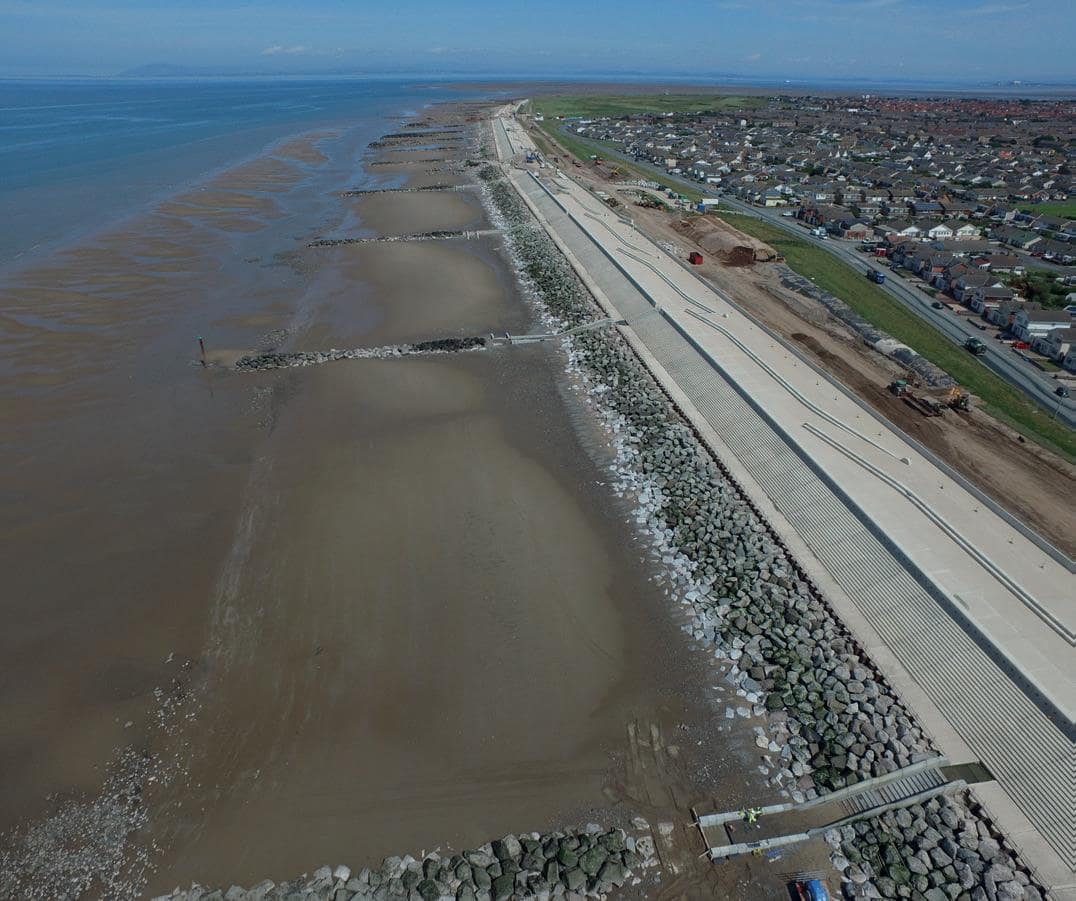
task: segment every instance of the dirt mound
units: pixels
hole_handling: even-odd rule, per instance
[[[756,258],[754,250],[750,247],[738,245],[729,251],[722,260],[725,265],[732,266],[747,266],[753,264]]]
[[[773,260],[777,257],[776,251],[768,245],[733,228],[720,219],[709,216],[700,216],[681,220],[673,226],[680,233],[724,264],[730,266],[747,266],[757,262],[765,262]]]

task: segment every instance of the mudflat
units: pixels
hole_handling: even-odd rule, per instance
[[[325,310],[302,337],[307,347],[378,345],[424,340],[435,337],[481,335],[494,331],[526,332],[534,315],[521,300],[512,278],[497,253],[498,238],[472,240],[383,243],[308,249],[306,257],[315,272],[310,290]]]
[[[3,294],[8,440],[0,456],[0,557],[12,591],[0,600],[2,673],[0,755],[0,886],[38,898],[88,877],[98,894],[133,897],[192,882],[229,884],[290,877],[330,861],[359,864],[435,846],[472,847],[504,833],[635,814],[683,820],[689,799],[754,748],[751,734],[732,744],[714,728],[705,657],[695,655],[628,524],[631,502],[608,489],[610,450],[554,343],[441,356],[356,360],[268,373],[236,373],[228,365],[244,349],[318,350],[527,329],[537,324],[498,238],[307,247],[313,236],[356,226],[377,235],[489,227],[478,191],[341,195],[355,180],[356,138],[344,130],[295,140],[162,206],[147,217],[8,281]],[[209,332],[208,367],[200,366],[195,336]]]
[[[359,223],[379,236],[388,236],[414,234],[419,231],[456,230],[477,230],[491,227],[476,191],[445,191],[427,191],[414,193],[392,192],[362,195],[351,199],[350,206]]]
[[[488,354],[324,366],[294,375],[293,395],[274,432],[246,519],[252,531],[230,564],[212,614],[207,702],[198,719],[203,733],[181,814],[168,834],[159,887],[166,888],[182,872],[216,883],[286,877],[329,859],[374,859],[401,849],[472,843],[533,823],[535,829],[580,806],[603,804],[611,752],[622,745],[627,721],[636,709],[652,707],[662,694],[651,668],[636,665],[664,611],[595,482],[600,474],[562,414],[547,352],[522,360]]]

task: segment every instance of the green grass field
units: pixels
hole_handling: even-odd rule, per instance
[[[1037,204],[1021,206],[1020,209],[1035,215],[1043,215],[1054,216],[1067,219],[1076,219],[1076,199],[1071,199],[1067,201]]]
[[[1072,461],[1076,461],[1076,432],[1055,420],[1016,389],[979,363],[975,358],[930,325],[908,311],[895,300],[831,254],[774,226],[749,216],[720,212],[720,216],[735,227],[770,244],[783,255],[791,268],[841,300],[879,328],[910,347],[946,371],[963,387],[978,396],[988,412],[1026,436]]]
[[[726,112],[739,109],[756,109],[768,103],[764,97],[719,95],[701,93],[675,94],[644,93],[631,95],[555,95],[537,98],[532,101],[534,111],[545,116],[603,116],[616,117],[642,113],[661,113],[672,112],[695,113],[710,111]]]

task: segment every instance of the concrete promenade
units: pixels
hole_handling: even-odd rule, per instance
[[[537,174],[516,166],[509,175],[612,316],[629,321],[623,331],[659,377],[670,382],[690,418],[705,421],[723,463],[733,456],[742,480],[767,500],[785,537],[794,531],[803,564],[817,569],[835,607],[886,672],[939,744],[953,759],[981,758],[998,781],[975,791],[1050,884],[1065,886],[1076,863],[1073,829],[1076,789],[1073,719],[1076,711],[1076,583],[1071,568],[939,467],[900,434],[739,310],[734,301],[707,285],[579,185],[547,168]],[[502,160],[534,148],[514,120],[495,121],[494,135]]]

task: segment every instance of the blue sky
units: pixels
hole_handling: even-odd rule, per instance
[[[110,74],[130,67],[159,63],[223,70],[298,73],[357,70],[559,75],[627,72],[708,76],[849,77],[978,81],[1021,79],[1076,82],[1076,0],[757,0],[650,0],[460,0],[264,0],[244,3],[227,0],[0,0],[0,75]]]

